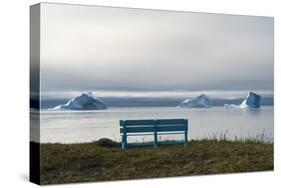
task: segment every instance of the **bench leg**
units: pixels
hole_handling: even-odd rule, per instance
[[[156,148],[158,143],[157,138],[157,132],[155,130],[154,135],[154,147]]]
[[[125,135],[123,135],[122,138],[122,149],[126,149],[127,140],[127,136]]]
[[[188,144],[187,131],[185,131],[185,135],[184,136],[185,142],[184,146],[185,148]]]

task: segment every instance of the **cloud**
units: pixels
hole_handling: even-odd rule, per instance
[[[43,4],[42,11],[41,72],[41,87],[43,91],[64,90],[87,90],[91,88],[99,90],[232,90],[246,90],[250,89],[273,90],[273,18],[265,17],[241,16],[161,11],[113,8],[48,4]]]

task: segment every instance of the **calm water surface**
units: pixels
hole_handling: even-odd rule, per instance
[[[264,107],[260,109],[253,110],[239,109],[225,109],[222,107],[216,107],[205,109],[195,109],[165,108],[148,108],[113,108],[105,110],[95,111],[41,111],[41,118],[40,135],[42,143],[51,142],[69,143],[84,142],[89,142],[104,137],[119,141],[120,141],[119,120],[124,119],[140,119],[181,118],[189,118],[189,139],[193,139],[211,137],[215,135],[218,137],[223,134],[228,138],[233,139],[237,136],[239,138],[255,137],[258,135],[264,134],[266,140],[273,141],[274,122],[273,113],[273,107]],[[149,136],[140,136],[138,137],[130,137],[129,142],[147,141],[151,139]],[[159,139],[182,139],[181,135],[175,136],[159,136]]]

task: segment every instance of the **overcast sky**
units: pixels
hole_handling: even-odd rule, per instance
[[[78,6],[55,4],[42,4],[41,11],[41,88],[42,92],[64,91],[103,90],[122,90],[141,91],[148,90],[152,91],[193,90],[273,90],[273,46],[274,24],[273,18],[265,17],[241,16],[184,12],[158,11],[135,9],[96,7],[90,6]]]

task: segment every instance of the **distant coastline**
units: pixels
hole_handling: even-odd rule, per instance
[[[176,107],[181,101],[185,99],[186,98],[181,98],[161,97],[99,97],[103,102],[107,104],[108,107],[117,107],[115,108],[122,107]],[[67,102],[70,98],[61,99],[61,98],[57,99],[53,98],[55,99],[49,99],[41,100],[41,108],[44,109],[52,108],[56,106]],[[214,106],[222,106],[227,103],[236,104],[240,104],[243,100],[243,98],[232,99],[228,99],[212,98],[213,107]],[[261,105],[264,106],[273,106],[274,104],[274,98],[272,97],[262,97],[261,101]],[[34,100],[33,103],[35,104]]]

